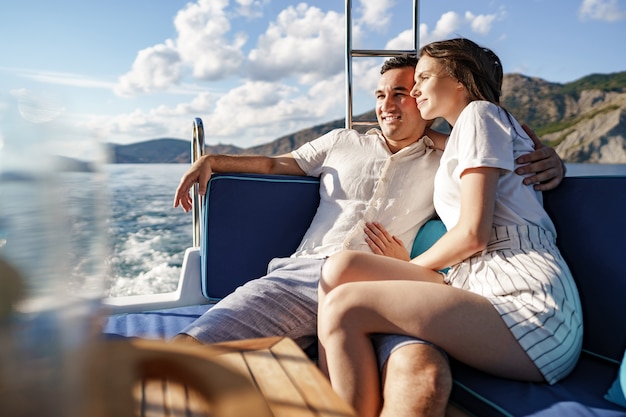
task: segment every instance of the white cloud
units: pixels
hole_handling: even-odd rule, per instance
[[[361,5],[358,9],[362,15],[356,20],[356,23],[378,31],[381,31],[387,28],[391,19],[391,10],[394,4],[394,0],[360,0]]]
[[[214,140],[224,138],[240,137],[254,144],[264,143],[284,135],[328,120],[342,114],[343,100],[343,73],[314,84],[306,92],[289,85],[276,82],[250,81],[230,91],[218,100],[212,112],[203,118],[206,126],[210,124]]]
[[[444,39],[448,37],[452,34],[458,31],[461,26],[463,21],[459,15],[455,12],[445,12],[440,18],[437,22],[435,27],[431,35],[435,39]]]
[[[119,78],[119,82],[114,91],[121,96],[131,96],[141,93],[146,93],[165,89],[171,85],[179,82],[181,77],[181,60],[179,54],[171,40],[167,40],[165,43],[141,50],[138,54],[132,66],[131,71]]]
[[[469,26],[469,31],[483,35],[488,34],[491,30],[493,22],[500,16],[497,14],[486,14],[476,15],[468,10],[463,17],[456,12],[450,11],[441,15],[432,32],[429,32],[429,26],[423,23],[419,25],[419,35],[420,45],[424,45],[431,42],[458,36],[458,34],[465,26]],[[406,30],[387,43],[386,47],[393,49],[412,49],[412,30]],[[499,12],[504,14],[504,11]]]
[[[465,18],[470,24],[472,31],[479,34],[484,35],[489,33],[491,29],[492,24],[497,16],[492,14],[493,15],[475,15],[469,11],[465,12]]]
[[[262,9],[264,5],[268,4],[270,0],[235,0],[239,4],[238,13],[249,18],[256,18],[262,16]]]
[[[617,0],[583,0],[579,10],[579,15],[583,20],[587,19],[609,21],[609,22],[618,21],[626,18],[626,10],[620,8]]]
[[[190,122],[195,117],[202,117],[205,126],[207,143],[212,144],[220,142],[232,143],[244,147],[267,142],[289,133],[340,117],[343,113],[343,74],[339,74],[314,84],[307,90],[301,90],[296,87],[278,82],[248,81],[219,97],[209,92],[200,93],[190,102],[180,103],[175,106],[160,106],[149,110],[137,109],[129,113],[112,116],[91,116],[83,123],[94,137],[107,140],[112,137],[117,137],[119,142],[134,142],[160,137],[188,138],[190,134]]]
[[[228,5],[228,0],[199,0],[195,3],[190,3],[178,12],[174,20],[177,36],[175,40],[168,39],[163,43],[139,51],[130,71],[121,77],[115,90],[119,95],[128,96],[168,89],[180,82],[184,68],[190,68],[195,79],[213,81],[229,77],[238,72],[244,59],[241,49],[247,39],[244,33],[235,34],[232,40],[228,39],[231,26],[225,10]],[[241,7],[257,7],[260,2],[240,0]]]
[[[178,34],[176,44],[182,60],[191,67],[195,78],[206,80],[220,80],[238,72],[244,59],[241,49],[247,40],[247,36],[243,33],[235,34],[232,40],[228,39],[228,35],[231,29],[231,25],[225,9],[228,5],[228,0],[198,0],[198,2],[187,5],[184,10],[179,11],[174,21]]]
[[[324,13],[318,8],[302,3],[296,6],[290,6],[278,15],[275,22],[271,22],[266,32],[260,37],[256,48],[249,53],[249,61],[248,74],[252,79],[261,80],[276,80],[298,75],[300,83],[311,83],[343,71],[344,30],[344,15],[331,11]]]
[[[404,50],[409,50],[413,49],[413,33],[411,29],[402,32],[397,36],[391,40],[386,44],[385,49]]]

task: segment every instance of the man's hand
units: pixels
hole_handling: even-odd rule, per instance
[[[395,236],[391,236],[380,223],[375,222],[373,223],[367,223],[365,228],[366,238],[365,239],[373,253],[390,257],[402,260],[410,261],[410,257],[402,241]]]
[[[176,191],[174,200],[173,207],[181,206],[185,212],[189,212],[192,207],[192,199],[190,195],[190,190],[195,183],[199,184],[198,190],[200,195],[205,195],[207,184],[211,176],[212,172],[208,156],[207,154],[197,160],[182,177]]]
[[[534,184],[535,189],[541,191],[549,190],[557,187],[563,179],[565,172],[565,167],[562,161],[554,149],[543,144],[537,136],[527,125],[522,125],[523,128],[533,141],[535,146],[535,151],[521,156],[515,161],[520,164],[527,164],[516,169],[517,175],[524,175],[533,174],[523,179],[525,185]]]

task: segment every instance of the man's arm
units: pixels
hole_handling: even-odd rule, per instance
[[[262,174],[271,174],[294,175],[302,176],[306,174],[299,166],[291,153],[274,157],[238,155],[237,156],[223,155],[205,155],[198,159],[183,176],[177,188],[173,206],[176,207],[181,206],[185,212],[191,211],[192,201],[190,194],[191,187],[196,183],[199,185],[198,190],[200,195],[205,195],[207,184],[213,172],[249,173]]]
[[[515,161],[520,164],[525,164],[515,171],[518,175],[527,176],[523,181],[525,185],[534,184],[535,189],[541,191],[549,190],[557,187],[565,176],[565,166],[560,158],[554,149],[543,144],[537,136],[527,125],[522,125],[523,128],[533,141],[535,146],[535,151],[521,156]],[[447,139],[447,135],[428,129],[426,133],[433,141],[435,149],[443,150]]]
[[[522,164],[528,164],[517,168],[515,172],[519,175],[529,175],[523,181],[525,185],[534,184],[535,189],[541,191],[549,190],[557,187],[565,176],[565,166],[560,158],[554,149],[543,144],[537,136],[527,125],[522,125],[523,128],[533,141],[535,145],[535,151],[521,156],[515,162]]]

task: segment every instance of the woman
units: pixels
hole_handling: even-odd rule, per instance
[[[494,375],[528,381],[545,381],[552,384],[567,375],[576,364],[582,346],[582,319],[579,297],[571,273],[556,247],[554,226],[542,206],[540,193],[520,182],[514,173],[516,156],[532,150],[532,141],[512,116],[498,105],[503,74],[500,60],[493,52],[466,39],[455,39],[429,44],[421,49],[415,75],[415,85],[411,93],[424,119],[444,118],[453,127],[435,179],[434,205],[448,231],[433,247],[409,262],[367,253],[342,252],[329,258],[323,268],[319,291],[320,305],[318,320],[322,368],[326,370],[335,390],[363,416],[377,415],[380,404],[378,369],[370,338],[373,333],[399,333],[418,337],[437,345],[462,362]],[[449,266],[447,273],[437,272]]]

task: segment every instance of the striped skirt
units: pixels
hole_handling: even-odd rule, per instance
[[[484,296],[493,304],[515,337],[542,374],[548,383],[552,384],[569,374],[576,364],[581,350],[583,333],[581,304],[574,280],[555,243],[555,237],[548,231],[532,225],[517,226],[500,226],[494,227],[490,241],[486,249],[451,268],[446,275],[445,282],[452,286],[465,289]]]

